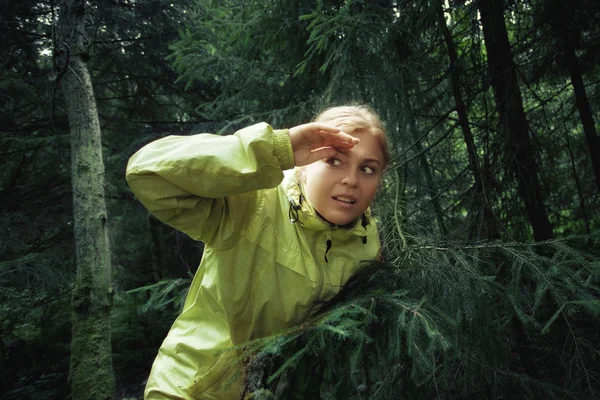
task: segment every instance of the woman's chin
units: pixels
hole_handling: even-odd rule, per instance
[[[349,216],[327,215],[326,216],[319,214],[321,218],[330,223],[337,226],[344,227],[347,225],[353,225],[353,221],[354,223],[358,217]]]

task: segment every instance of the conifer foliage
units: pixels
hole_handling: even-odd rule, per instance
[[[583,249],[586,244],[598,249],[600,235],[544,242],[533,246],[516,243],[421,243],[410,245],[402,251],[394,265],[372,265],[354,279],[337,298],[321,313],[299,327],[252,343],[243,349],[246,397],[256,399],[381,399],[549,398],[595,398],[600,391],[599,363],[595,340],[599,328],[600,262],[599,255]],[[531,346],[526,349],[518,349],[518,334],[512,321],[515,317],[522,323]],[[526,374],[519,350],[529,352],[536,366],[536,375]]]
[[[128,158],[144,144],[169,134],[226,133],[262,120],[279,129],[307,121],[322,108],[352,101],[372,104],[386,123],[393,155],[373,209],[384,245],[385,264],[369,264],[338,297],[299,326],[233,349],[242,359],[246,398],[428,399],[599,398],[599,347],[600,197],[598,193],[599,141],[594,122],[600,121],[600,3],[596,0],[551,1],[301,0],[120,0],[85,3],[86,17],[81,21],[88,33],[82,58],[90,72],[101,131],[112,285],[110,327],[112,353],[98,373],[115,376],[115,398],[140,398],[156,352],[180,310],[204,247],[156,220],[134,199],[123,177]],[[70,165],[70,133],[64,96],[75,99],[60,87],[67,77],[59,45],[61,1],[1,1],[0,7],[0,218],[0,399],[27,400],[75,398],[69,366],[72,348],[70,309],[77,272],[75,242],[83,237],[75,228],[73,184],[78,171]],[[518,125],[497,92],[521,93]],[[533,213],[545,214],[543,234],[533,227]],[[94,203],[86,218],[104,215]],[[108,345],[108,321],[100,338]],[[517,137],[506,128],[522,127]],[[69,44],[70,61],[76,49]]]

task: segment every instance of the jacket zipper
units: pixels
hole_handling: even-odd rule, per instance
[[[311,315],[315,307],[317,302],[320,302],[320,298],[323,290],[324,282],[324,277],[325,275],[322,269],[318,267],[320,273],[320,277],[318,283],[316,294],[306,314],[304,320],[308,319]],[[331,230],[328,230],[326,238],[326,248],[324,258],[327,263],[328,263],[327,257],[327,253],[332,246],[331,234]]]

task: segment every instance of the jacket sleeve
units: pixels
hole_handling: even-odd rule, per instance
[[[230,247],[234,245],[252,213],[259,205],[257,190],[276,187],[283,179],[283,170],[294,168],[293,157],[288,130],[273,130],[267,123],[260,123],[241,130],[230,136],[221,136],[209,134],[201,134],[190,136],[169,136],[148,144],[131,157],[127,167],[126,178],[133,192],[143,205],[160,220],[187,234],[216,248]]]

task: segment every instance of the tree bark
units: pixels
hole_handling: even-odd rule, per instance
[[[423,151],[423,146],[420,141],[415,137],[417,136],[414,121],[414,117],[411,109],[410,119],[411,117],[411,132],[414,139],[416,139],[415,145],[415,149],[419,156],[419,161],[427,184],[426,186],[433,208],[440,233],[442,237],[447,236],[447,230],[444,219],[442,208],[438,198],[438,193],[435,188],[435,185],[433,181],[433,175],[429,163],[425,154]]]
[[[572,23],[570,16],[570,10],[564,6],[563,1],[555,1],[552,12],[554,23],[558,29],[564,54],[573,86],[576,103],[579,113],[592,163],[592,165],[598,189],[600,192],[600,139],[598,135],[585,88],[581,71],[571,38],[572,34],[568,24]]]
[[[541,190],[538,179],[538,172],[533,149],[529,135],[529,127],[524,110],[504,18],[504,0],[478,0],[478,7],[480,11],[487,55],[490,78],[500,118],[501,130],[505,136],[508,146],[508,157],[518,182],[518,191],[525,204],[526,212],[534,232],[534,239],[538,241],[553,238],[553,233],[542,199]],[[513,316],[511,322],[517,348],[525,373],[534,377],[538,376],[537,370],[528,337],[521,322],[517,317]],[[506,271],[503,265],[499,270],[496,280],[502,282]]]
[[[86,53],[84,20],[86,3],[82,0],[63,0],[60,5],[58,42],[55,46],[60,59],[60,69],[58,75],[64,96],[71,134],[71,167],[77,272],[72,302],[72,333],[70,373],[73,400],[106,400],[114,398],[114,380],[113,376],[110,325],[110,297],[112,292],[110,278],[111,263],[108,244],[107,215],[104,197],[104,168],[102,154],[100,126],[90,76],[85,61]]]
[[[424,151],[423,150],[423,145],[418,137],[412,105],[409,98],[407,90],[408,85],[403,81],[400,95],[408,113],[409,117],[409,130],[413,139],[415,142],[414,146],[421,166],[421,171],[425,177],[426,185],[424,185],[430,198],[433,210],[436,217],[436,221],[441,235],[443,237],[447,236],[448,231],[444,221],[444,217],[442,208],[438,198],[438,192],[435,188],[435,184],[433,180],[433,175],[428,161]]]
[[[572,150],[570,142],[568,130],[565,125],[564,133],[565,131],[566,146],[569,153],[570,162],[573,176],[577,190],[579,200],[580,214],[584,222],[585,232],[587,235],[591,234],[591,229],[590,218],[587,212],[587,210],[583,188],[583,186],[579,177],[577,169],[575,162],[575,157]],[[566,119],[567,118],[563,117],[563,124]]]
[[[428,195],[430,196],[433,209],[436,216],[437,223],[441,236],[446,236],[447,232],[447,229],[445,225],[442,208],[439,202],[433,179],[430,166],[424,153],[422,143],[417,137],[413,111],[408,92],[408,84],[404,76],[400,76],[399,80],[401,84],[400,93],[401,102],[404,104],[409,115],[409,129],[414,139],[416,140],[415,147],[421,166],[422,172],[427,183]],[[396,37],[393,41],[396,50],[399,57],[402,57],[403,52],[402,48],[403,44],[400,39]]]
[[[475,198],[479,200],[483,207],[483,215],[479,229],[480,235],[487,239],[493,240],[499,238],[499,236],[496,217],[488,200],[488,196],[485,186],[485,180],[481,169],[479,163],[475,146],[475,142],[470,127],[468,116],[467,108],[462,95],[459,69],[458,62],[458,57],[452,36],[447,26],[444,14],[444,9],[441,0],[437,0],[434,4],[436,11],[438,24],[442,32],[444,38],[450,61],[449,67],[451,87],[455,102],[455,108],[458,114],[459,118],[458,122],[462,130],[467,150],[469,162],[469,166],[473,175],[475,183]]]
[[[544,204],[538,176],[538,168],[535,160],[534,149],[529,136],[529,126],[525,114],[504,18],[504,0],[478,0],[478,7],[480,11],[487,55],[490,78],[500,118],[500,127],[507,141],[508,152],[507,157],[518,182],[518,192],[524,203],[527,216],[533,229],[534,240],[539,241],[553,238],[553,231]]]
[[[167,247],[165,241],[165,225],[150,213],[148,213],[149,230],[150,230],[152,241],[152,261],[153,277],[155,282],[159,282],[167,276],[167,264],[166,257]]]

